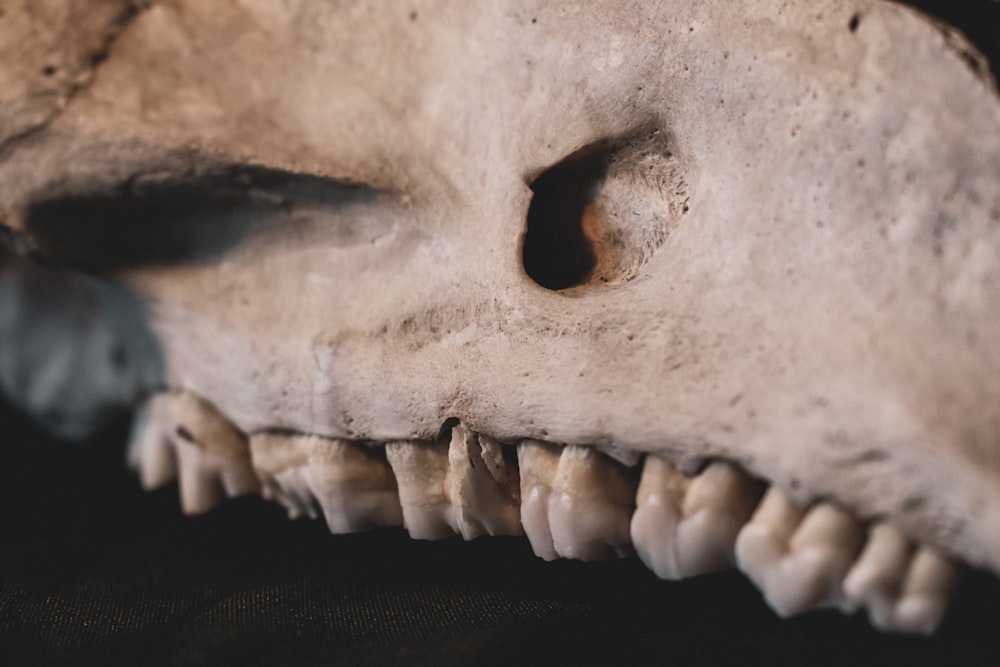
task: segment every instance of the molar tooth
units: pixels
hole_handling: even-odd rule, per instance
[[[631,552],[630,535],[630,520],[633,512],[638,472],[616,462],[592,448],[572,445],[562,449],[548,502],[548,517],[555,551],[560,557],[584,560],[596,560],[624,556]]]
[[[678,553],[683,576],[693,576],[727,568],[735,564],[735,542],[740,530],[748,521],[761,497],[762,485],[740,470],[724,462],[714,462],[692,480],[684,499],[683,508],[684,519],[678,527],[677,537]]]
[[[640,557],[660,578],[681,579],[727,568],[735,563],[734,547],[738,533],[751,515],[760,497],[761,485],[743,472],[724,462],[714,462],[695,478],[687,478],[670,464],[658,457],[650,456],[646,459],[637,495],[637,508],[632,520],[632,538]]]
[[[138,472],[142,487],[146,490],[152,490],[173,481],[177,476],[177,459],[169,435],[172,424],[169,418],[169,407],[171,396],[165,393],[151,396],[135,415],[127,451],[127,460],[129,467]]]
[[[787,617],[810,609],[838,604],[847,610],[849,605],[842,592],[843,580],[861,545],[862,532],[858,523],[848,514],[828,503],[821,503],[806,511],[794,505],[776,487],[771,487],[750,522],[740,533],[737,542],[737,561],[739,566],[762,591],[769,604],[780,616]]]
[[[259,491],[259,483],[251,464],[247,439],[241,432],[206,402],[190,393],[172,394],[169,404],[169,416],[174,426],[171,439],[178,457],[181,503],[184,513],[194,514],[208,511],[227,495],[234,496]]]
[[[783,606],[786,614],[793,614],[810,609],[838,605],[845,611],[852,611],[852,606],[843,594],[843,582],[861,547],[863,536],[861,525],[849,514],[829,503],[820,503],[809,510],[790,542],[790,553],[783,562],[781,569],[784,574],[778,586],[781,590],[770,597],[784,600],[778,604]]]
[[[912,559],[904,580],[901,593],[893,611],[893,617],[890,629],[902,632],[930,634],[936,629],[944,615],[958,580],[958,572],[954,563],[931,548],[924,547],[917,550]]]
[[[520,485],[516,463],[506,460],[502,445],[494,439],[476,433],[459,424],[452,429],[448,458],[449,462],[450,494],[455,524],[465,540],[470,540],[483,534],[494,535],[523,535],[520,519]]]
[[[521,485],[521,523],[535,554],[545,560],[550,561],[559,557],[553,544],[552,534],[549,523],[549,500],[560,460],[560,447],[550,443],[529,439],[521,442],[517,447],[517,451]]]
[[[782,585],[780,565],[787,552],[791,538],[805,514],[805,510],[796,505],[775,486],[771,486],[765,493],[761,502],[748,523],[742,528],[737,538],[735,551],[737,565],[765,595],[770,603],[770,591]],[[784,612],[778,608],[779,615]]]
[[[683,518],[682,507],[685,495],[691,481],[668,462],[658,457],[650,455],[645,458],[636,497],[636,509],[630,524],[632,542],[641,560],[659,577],[665,579],[679,579],[684,577],[677,541],[677,528]]]
[[[386,454],[397,482],[402,510],[403,524],[413,539],[434,540],[449,537],[458,532],[450,497],[449,462],[449,447],[447,443],[427,441],[402,441],[389,443],[385,446]]]
[[[404,522],[396,481],[383,450],[356,443],[312,436],[307,438],[310,444],[309,463],[306,473],[310,488],[321,506],[330,531],[336,534],[358,532],[382,526],[399,526]]]
[[[843,588],[846,596],[854,605],[866,607],[872,623],[875,627],[886,629],[892,627],[893,612],[914,547],[911,541],[892,524],[880,523],[870,527],[867,541],[859,557],[845,579]]]

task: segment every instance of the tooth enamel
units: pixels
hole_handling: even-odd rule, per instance
[[[627,468],[590,447],[566,446],[561,452],[557,471],[552,484],[548,504],[548,517],[555,551],[560,557],[584,560],[597,560],[625,556],[631,552],[630,523],[637,484],[637,470]]]
[[[529,439],[521,442],[517,448],[517,452],[521,483],[521,523],[535,554],[547,561],[559,558],[554,546],[549,521],[549,501],[560,460],[560,447],[550,443]]]
[[[523,535],[520,519],[520,487],[516,463],[505,461],[502,444],[491,438],[477,434],[459,424],[453,428],[448,457],[449,461],[450,493],[455,524],[465,540],[470,540],[481,535]]]
[[[168,434],[172,425],[169,418],[170,394],[158,394],[148,399],[136,414],[131,431],[127,453],[128,466],[139,473],[140,483],[145,490],[152,490],[173,481],[177,476],[177,462],[175,453]]]
[[[636,509],[630,524],[632,542],[639,557],[658,577],[665,579],[679,579],[686,576],[680,558],[677,541],[677,528],[683,517],[683,501],[691,481],[669,463],[658,457],[648,455],[644,462],[636,497]]]
[[[904,581],[900,597],[895,606],[890,629],[903,632],[930,634],[937,628],[946,611],[958,579],[958,573],[954,563],[930,548],[920,548],[914,555]]]
[[[659,577],[666,579],[680,579],[728,568],[735,563],[734,546],[738,533],[751,515],[760,497],[761,485],[744,473],[726,463],[714,462],[695,478],[687,478],[669,463],[657,457],[647,456],[637,494],[637,508],[631,524],[633,542],[640,557]]]
[[[404,525],[412,539],[435,540],[449,537],[458,532],[450,497],[449,462],[449,445],[441,442],[419,441],[390,442],[385,446],[387,458],[397,481]]]
[[[259,482],[252,468],[247,440],[241,432],[206,402],[187,392],[171,394],[168,410],[173,429],[170,437],[178,457],[181,504],[184,512],[190,514],[202,513],[209,510],[227,495],[231,497],[259,491]]]
[[[914,548],[912,542],[900,531],[890,524],[878,523],[869,528],[867,541],[859,557],[845,579],[843,588],[846,596],[855,606],[867,608],[872,625],[886,630],[892,627],[894,610]]]
[[[358,532],[382,526],[399,526],[404,522],[395,478],[382,449],[346,441],[321,438],[313,436],[304,438],[310,443],[309,464],[305,474],[309,486],[320,505],[331,532],[337,534]]]
[[[749,521],[738,534],[735,550],[737,565],[769,599],[768,592],[781,584],[779,567],[788,550],[789,542],[797,527],[805,514],[804,510],[793,503],[782,492],[773,486],[766,491],[760,504]]]
[[[304,515],[315,516],[315,508],[311,497],[303,499],[303,482],[298,471],[307,467],[309,454],[307,443],[294,436],[269,432],[262,432],[250,435],[249,444],[251,458],[254,469],[261,482],[261,494],[265,499],[277,501],[287,509],[290,519],[296,519]]]

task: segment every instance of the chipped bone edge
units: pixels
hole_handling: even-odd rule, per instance
[[[182,509],[190,515],[209,511],[224,498],[256,492],[285,506],[291,518],[324,516],[332,533],[353,533],[384,526],[403,526],[414,539],[439,539],[459,535],[468,540],[484,535],[526,535],[535,553],[544,559],[567,558],[595,560],[627,556],[633,552],[661,579],[682,579],[736,566],[750,578],[776,613],[783,618],[813,609],[836,608],[847,614],[864,609],[875,627],[888,631],[931,634],[940,624],[957,581],[957,565],[930,547],[915,544],[894,526],[877,522],[867,527],[829,501],[802,508],[780,491],[725,461],[708,462],[698,473],[686,474],[664,459],[650,454],[630,466],[594,447],[568,446],[528,439],[510,446],[456,422],[435,441],[362,442],[275,431],[244,434],[212,405],[188,391],[172,391],[151,396],[136,414],[127,455],[128,466],[138,471],[143,488],[152,489],[178,478]]]

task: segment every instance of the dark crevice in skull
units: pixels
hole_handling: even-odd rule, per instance
[[[270,232],[269,220],[286,226],[301,221],[302,216],[292,216],[298,211],[333,211],[350,205],[370,203],[378,197],[378,192],[363,185],[257,167],[234,166],[210,173],[175,175],[164,177],[139,177],[108,192],[60,197],[40,202],[29,208],[25,227],[33,249],[46,264],[96,271],[153,265],[171,265],[212,260],[245,241],[248,237]]]
[[[585,210],[592,198],[594,189],[606,171],[606,151],[588,147],[571,156],[542,174],[530,185],[534,195],[528,212],[526,232],[523,245],[523,259],[526,272],[538,284],[550,290],[564,289],[584,282],[594,267],[596,260],[591,241],[584,232],[582,221]]]
[[[574,153],[540,175],[530,184],[534,195],[528,211],[522,254],[525,272],[538,284],[550,290],[561,290],[577,286],[627,282],[637,277],[644,266],[661,248],[672,230],[689,209],[686,169],[677,157],[671,134],[652,125],[620,138],[593,143]]]

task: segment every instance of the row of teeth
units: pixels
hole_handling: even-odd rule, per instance
[[[737,566],[757,585],[772,608],[783,617],[830,606],[849,613],[864,609],[875,627],[890,631],[931,633],[942,619],[958,577],[955,565],[931,548],[916,544],[888,523],[865,526],[833,504],[824,501],[806,508],[726,462],[714,461],[695,476],[685,476],[667,461],[651,455],[629,467],[590,447],[562,446],[531,439],[510,446],[458,424],[440,441],[408,441],[373,444],[307,435],[267,432],[246,436],[208,403],[188,392],[158,394],[147,401],[137,416],[127,458],[148,490],[178,479],[182,507],[188,514],[208,511],[224,498],[257,492],[284,505],[291,516],[325,517],[332,533],[352,533],[384,526],[403,526],[414,539],[439,539],[459,534],[468,540],[484,535],[526,535],[535,553],[545,559],[598,560],[635,554],[662,579],[680,579]]]

